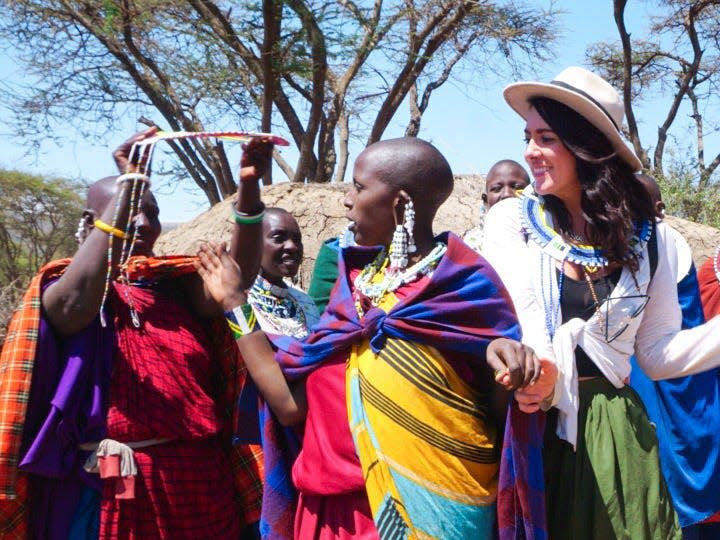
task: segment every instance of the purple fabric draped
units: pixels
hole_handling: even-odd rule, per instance
[[[376,308],[369,310],[361,320],[355,308],[348,276],[351,269],[364,267],[375,258],[380,248],[350,248],[343,250],[339,263],[339,275],[326,310],[312,334],[303,342],[284,336],[269,336],[276,350],[276,357],[287,379],[292,381],[303,378],[331,355],[349,349],[354,344],[369,338],[373,351],[382,350],[386,336],[439,347],[443,350],[470,353],[483,362],[486,349],[490,341],[500,337],[520,339],[520,331],[510,298],[500,279],[487,261],[451,233],[445,233],[438,238],[447,244],[448,248],[426,286],[397,303],[388,313]],[[279,436],[287,432],[267,423],[275,419],[267,409],[264,414],[263,439],[266,478],[260,531],[265,538],[292,538],[292,521],[286,518],[294,515],[296,494],[290,478],[290,467],[297,454],[294,444]]]
[[[520,411],[517,402],[513,399],[508,410],[500,464],[497,505],[499,536],[500,540],[547,540],[548,536],[546,520],[542,449],[543,435],[545,423],[545,413],[526,414]]]
[[[111,328],[101,328],[98,318],[83,331],[62,341],[56,339],[46,321],[40,320],[38,346],[21,452],[20,470],[30,474],[31,487],[30,512],[30,533],[32,538],[56,540],[68,538],[75,511],[85,488],[101,491],[101,482],[97,476],[86,473],[82,466],[88,454],[77,449],[77,444],[104,439],[107,395],[114,345]]]

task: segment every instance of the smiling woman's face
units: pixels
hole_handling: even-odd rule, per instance
[[[576,158],[547,123],[540,115],[535,108],[531,108],[526,117],[525,137],[527,142],[527,146],[524,154],[534,180],[535,191],[541,195],[553,195],[563,200],[575,200],[582,187],[577,175]]]
[[[268,212],[263,221],[263,252],[261,262],[262,277],[275,284],[280,284],[285,277],[293,277],[297,274],[303,255],[303,247],[300,230],[298,224],[290,214],[283,212]]]

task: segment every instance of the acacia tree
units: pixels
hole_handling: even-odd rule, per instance
[[[546,54],[554,32],[553,12],[524,7],[515,1],[463,0],[376,0],[359,4],[349,0],[264,0],[258,4],[246,1],[176,0],[1,0],[0,37],[22,45],[19,54],[28,71],[38,77],[37,83],[20,91],[13,87],[18,133],[31,136],[54,122],[69,121],[78,126],[101,117],[111,125],[130,105],[173,130],[193,130],[235,128],[268,130],[282,123],[287,128],[300,155],[296,164],[287,163],[275,154],[282,171],[293,181],[326,181],[343,178],[348,159],[348,142],[351,135],[373,142],[379,139],[408,96],[412,110],[410,134],[416,134],[431,94],[463,64],[492,65],[494,73],[504,64],[510,71],[527,60],[536,60]],[[234,192],[235,186],[222,144],[205,140],[176,142],[173,147],[183,173],[191,175],[213,204]]]
[[[53,259],[71,255],[76,247],[74,236],[83,207],[78,186],[64,179],[47,178],[8,170],[0,170],[0,289],[20,278],[34,274],[41,266]]]
[[[694,163],[698,189],[702,192],[712,181],[712,177],[720,163],[720,150],[708,163],[705,153],[705,138],[708,133],[717,132],[720,128],[720,122],[713,120],[718,106],[717,93],[720,65],[720,3],[716,0],[669,0],[654,3],[662,14],[652,18],[648,34],[653,38],[646,40],[633,40],[625,22],[626,0],[614,0],[614,16],[621,43],[598,43],[588,49],[588,60],[623,92],[628,128],[628,136],[644,167],[660,177],[666,174],[665,158],[669,133],[678,121],[678,114],[683,103],[688,103],[692,111],[690,116],[695,127],[695,150]],[[657,137],[648,148],[641,139],[634,107],[645,97],[658,89],[667,100],[666,114],[657,131]],[[647,149],[653,147],[652,157]]]

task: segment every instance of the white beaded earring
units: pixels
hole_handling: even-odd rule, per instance
[[[78,228],[74,236],[78,245],[78,246],[82,245],[87,238],[92,228],[89,221],[93,218],[88,218],[86,214],[87,211],[82,214],[78,224]]]
[[[417,250],[414,240],[415,211],[413,203],[411,199],[405,204],[404,215],[404,227],[407,232],[408,253],[415,253]]]
[[[408,254],[416,252],[417,249],[415,244],[413,231],[415,222],[415,214],[413,202],[409,198],[404,207],[403,223],[396,225],[390,248],[388,272],[392,274],[399,272],[406,269],[409,261]]]

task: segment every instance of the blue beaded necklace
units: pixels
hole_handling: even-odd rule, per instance
[[[594,246],[568,242],[550,226],[546,217],[542,198],[534,194],[523,193],[521,197],[520,214],[522,227],[532,241],[540,247],[544,255],[541,258],[541,293],[543,298],[546,329],[551,340],[559,321],[563,289],[564,267],[566,261],[582,266],[586,272],[592,273],[609,264],[601,249]],[[652,220],[641,220],[636,222],[630,249],[635,256],[640,255],[652,233]],[[561,263],[557,302],[553,295],[555,275],[551,268],[545,268],[546,259],[545,255]]]
[[[546,253],[558,261],[568,261],[579,265],[589,270],[596,269],[607,266],[609,262],[601,250],[595,246],[576,243],[569,243],[557,232],[550,225],[547,220],[542,199],[534,195],[524,193],[521,199],[520,209],[522,226],[532,240]],[[652,233],[652,220],[640,220],[635,223],[635,229],[630,248],[634,255],[640,255]]]

